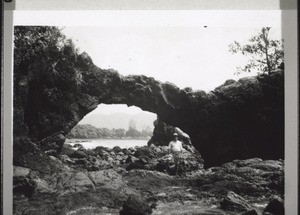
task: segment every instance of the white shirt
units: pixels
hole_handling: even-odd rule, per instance
[[[183,148],[182,145],[181,141],[177,140],[176,141],[174,140],[169,143],[169,147],[172,152],[178,152],[182,151]]]

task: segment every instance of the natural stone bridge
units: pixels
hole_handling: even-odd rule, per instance
[[[38,143],[43,150],[54,148],[59,151],[64,141],[64,137],[85,115],[93,110],[101,103],[110,104],[126,104],[130,106],[134,105],[144,110],[156,113],[161,120],[169,124],[180,128],[189,135],[193,144],[203,157],[206,167],[220,164],[237,158],[242,159],[253,157],[258,157],[268,159],[274,159],[283,158],[284,154],[284,76],[283,71],[277,71],[270,75],[260,75],[256,77],[244,78],[236,82],[232,80],[226,81],[223,85],[208,93],[201,91],[193,91],[189,88],[181,89],[170,83],[162,83],[152,78],[144,76],[122,76],[112,70],[104,70],[97,68],[86,54],[81,54],[74,65],[68,65],[64,63],[58,63],[55,70],[48,72],[52,64],[47,65],[43,59],[21,69],[15,68],[14,97],[14,137],[27,136],[34,142]]]

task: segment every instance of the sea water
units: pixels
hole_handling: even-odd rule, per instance
[[[121,148],[128,148],[138,146],[143,146],[147,145],[148,139],[68,139],[64,142],[71,145],[73,145],[72,146],[78,143],[81,144],[84,148],[88,149],[92,149],[98,147],[96,146],[101,146],[111,148],[118,146]]]

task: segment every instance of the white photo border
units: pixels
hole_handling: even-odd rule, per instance
[[[299,85],[298,80],[298,41],[296,0],[282,1],[266,0],[268,1],[250,0],[232,1],[231,3],[218,0],[208,2],[192,0],[188,5],[186,1],[181,0],[174,4],[174,1],[167,1],[163,4],[156,0],[141,3],[137,0],[125,1],[107,0],[93,1],[94,5],[87,1],[71,0],[65,0],[45,1],[37,0],[25,1],[13,0],[13,3],[5,3],[4,24],[4,39],[3,58],[4,64],[2,70],[2,85],[3,83],[1,120],[2,126],[2,135],[1,139],[2,145],[2,183],[3,200],[2,203],[3,214],[12,214],[12,174],[13,170],[12,163],[12,121],[13,105],[12,101],[13,83],[12,75],[13,65],[13,27],[15,23],[14,18],[14,13],[38,13],[43,10],[44,15],[60,10],[62,14],[68,8],[70,13],[79,14],[81,9],[88,13],[97,10],[111,10],[117,12],[121,10],[139,10],[137,12],[148,12],[154,9],[159,11],[166,10],[173,13],[180,12],[182,8],[188,13],[193,13],[194,10],[217,10],[221,13],[229,10],[233,13],[238,12],[235,10],[258,10],[262,12],[269,10],[281,10],[282,33],[285,40],[285,146],[285,202],[286,214],[297,214],[298,206],[298,111],[298,89]],[[41,18],[36,21],[42,21]]]

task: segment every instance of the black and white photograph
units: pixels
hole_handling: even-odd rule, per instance
[[[13,162],[13,214],[74,215],[118,214],[125,215],[177,215],[201,214],[210,215],[284,215],[285,210],[285,39],[282,32],[281,13],[277,11],[236,11],[232,13],[224,11],[146,11],[128,11],[124,12],[104,11],[85,16],[79,15],[71,21],[67,13],[58,13],[47,23],[40,23],[36,14],[26,20],[26,13],[16,14],[13,29]]]

